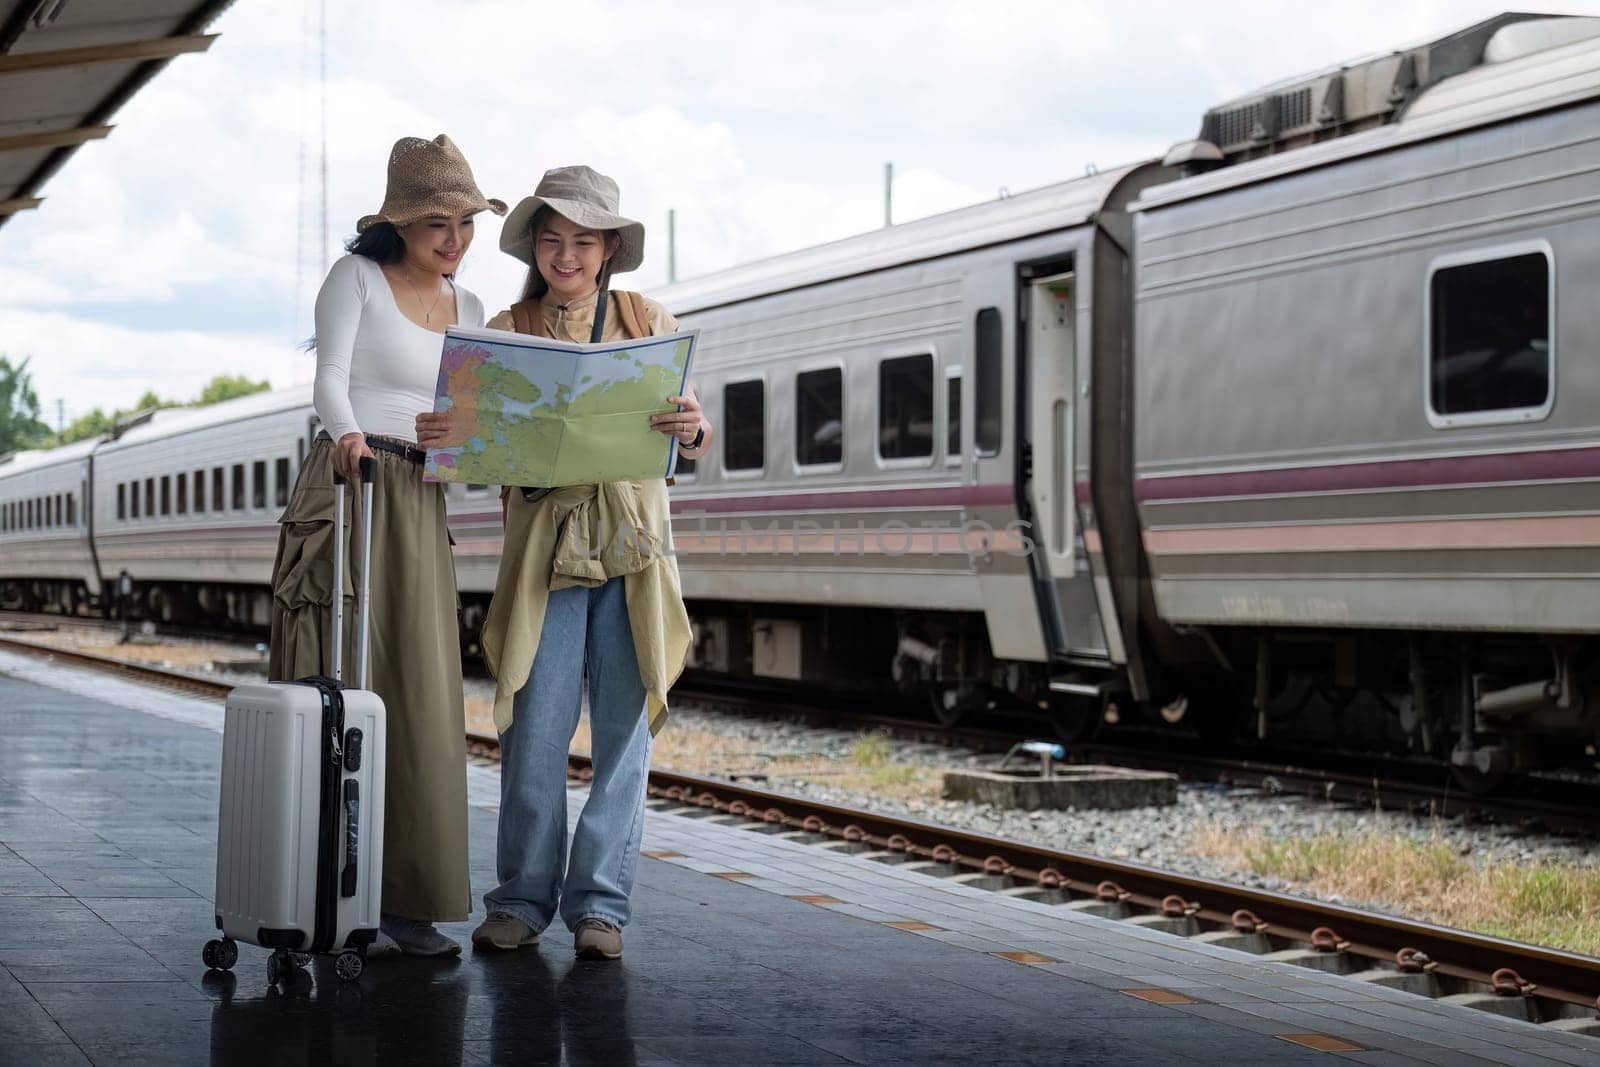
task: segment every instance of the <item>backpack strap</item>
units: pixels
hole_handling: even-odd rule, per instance
[[[509,310],[512,317],[515,332],[528,335],[547,336],[545,329],[539,299],[529,299],[513,304]]]
[[[630,291],[613,290],[611,294],[621,323],[628,337],[634,339],[651,336],[652,332],[647,306],[641,293]]]

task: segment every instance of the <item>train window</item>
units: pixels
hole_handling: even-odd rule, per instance
[[[724,434],[724,466],[728,471],[747,470],[761,470],[764,466],[764,382],[758,379],[727,384],[724,388],[723,404],[725,421]]]
[[[193,491],[193,505],[195,513],[202,513],[206,510],[205,483],[205,470],[195,470],[192,477]]]
[[[947,375],[946,412],[946,457],[959,457],[961,449],[961,392],[962,380],[959,372]]]
[[[1539,242],[1438,259],[1430,267],[1426,326],[1428,371],[1428,415],[1431,425],[1442,427],[1545,418],[1553,407],[1553,257],[1547,244]]]
[[[290,485],[290,473],[289,458],[280,456],[275,462],[275,505],[281,507],[287,506],[288,502]]]
[[[842,369],[837,366],[799,373],[796,377],[795,457],[798,465],[839,464],[842,460]]]
[[[262,509],[266,507],[267,495],[267,465],[265,461],[255,461],[252,465],[252,476],[251,480],[252,490],[251,498],[253,508]]]
[[[245,509],[245,503],[247,496],[245,480],[245,468],[243,464],[233,464],[232,469],[232,485],[231,508],[235,511],[241,511]]]
[[[140,505],[139,482],[135,480],[129,483],[130,493],[130,517],[137,520],[140,516]]]
[[[161,495],[161,509],[160,514],[164,516],[171,514],[172,497],[171,486],[171,476],[162,476],[160,481]]]
[[[187,506],[188,502],[187,495],[188,477],[186,472],[181,472],[174,476],[176,489],[176,513],[182,515],[187,513]]]
[[[65,499],[66,509],[66,524],[69,528],[77,526],[76,509],[76,498],[75,494],[68,494]]]
[[[212,469],[212,484],[210,500],[210,506],[213,511],[222,511],[226,509],[225,471],[221,466]]]
[[[931,353],[883,359],[879,364],[879,415],[878,454],[885,459],[926,457],[932,454],[934,411],[933,360]]]
[[[64,498],[62,494],[56,494],[54,498],[53,517],[53,525],[59,527],[64,525]]]
[[[119,483],[117,487],[117,516],[118,520],[125,520],[127,516],[126,501],[126,483]]]
[[[1002,438],[1003,366],[1001,315],[997,308],[984,308],[977,313],[975,324],[974,352],[975,356],[975,447],[980,454],[993,455],[999,453]]]
[[[150,518],[157,516],[157,501],[155,491],[155,480],[153,476],[144,480],[144,499],[145,517]]]

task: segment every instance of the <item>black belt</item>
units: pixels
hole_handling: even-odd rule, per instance
[[[425,450],[373,436],[367,436],[365,440],[369,448],[394,454],[413,463],[420,464],[424,463],[426,455]]]

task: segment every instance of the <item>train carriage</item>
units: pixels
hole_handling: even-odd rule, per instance
[[[1592,298],[1600,273],[1600,20],[1499,18],[1423,48],[1276,87],[1265,96],[1213,110],[1205,129],[1255,157],[1150,190],[1133,206],[1137,254],[1136,489],[1155,608],[1168,623],[1206,628],[1234,664],[1254,662],[1254,733],[1329,729],[1360,691],[1376,693],[1387,712],[1377,729],[1420,751],[1450,747],[1456,764],[1485,774],[1538,761],[1529,740],[1596,737],[1594,635],[1600,631],[1600,322]],[[1388,113],[1383,125],[1309,145],[1302,135],[1330,107],[1354,118]],[[1251,131],[1239,115],[1283,115],[1279,131]]]
[[[164,621],[265,627],[270,623],[268,586],[276,543],[277,525],[314,432],[309,385],[255,395],[206,408],[163,410],[95,450],[94,524],[99,570],[109,580],[126,568],[133,579],[139,613]]]
[[[1076,353],[1125,348],[1120,317],[1094,317],[1096,303],[1125,303],[1124,265],[1107,252],[1127,201],[1170,172],[1143,164],[1072,181],[682,283],[655,294],[685,323],[703,330],[695,373],[703,405],[720,430],[721,447],[680,476],[673,492],[673,541],[698,634],[696,661],[714,670],[787,678],[894,678],[907,688],[928,687],[942,716],[1001,695],[1048,707],[1052,685],[1109,685],[1122,658],[1120,641],[1104,629],[1109,597],[1097,596],[1072,506],[1073,486],[1092,446],[1089,360]]]
[[[0,460],[0,559],[0,607],[29,610],[49,609],[73,614],[100,592],[98,572],[93,564],[91,517],[87,505],[90,489],[90,464],[95,442],[82,442],[60,448],[17,453]]]

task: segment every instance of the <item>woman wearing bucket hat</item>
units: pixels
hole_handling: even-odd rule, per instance
[[[690,633],[670,544],[666,482],[659,479],[508,493],[505,548],[481,644],[497,682],[495,713],[502,749],[502,793],[497,851],[499,885],[485,896],[486,919],[471,935],[475,947],[505,950],[532,943],[557,916],[573,931],[579,957],[610,960],[620,957],[642,828],[645,785],[653,737],[665,720],[667,690],[682,669]],[[641,265],[645,228],[618,213],[618,185],[587,166],[552,169],[508,216],[500,248],[531,266],[521,301],[489,322],[490,327],[582,342],[671,334],[678,326],[664,307],[633,292],[607,290],[610,278]],[[565,801],[566,753],[577,723],[587,681],[594,779],[567,856]],[[676,439],[681,456],[696,458],[709,447],[711,430],[691,390],[665,399],[680,410],[651,417],[652,427]],[[569,558],[574,539],[601,549],[584,561]]]
[[[467,849],[464,717],[456,590],[441,484],[422,482],[422,452],[415,447],[418,414],[431,411],[445,326],[483,324],[483,303],[453,279],[472,240],[474,215],[484,210],[505,214],[504,202],[483,198],[461,153],[447,135],[430,141],[409,136],[396,142],[389,159],[385,200],[378,213],[361,218],[347,255],[333,265],[317,297],[315,408],[324,426],[301,467],[293,494],[282,519],[275,567],[270,676],[282,680],[329,673],[331,660],[327,646],[333,551],[333,475],[356,476],[362,457],[377,459],[373,513],[349,524],[351,545],[364,535],[360,525],[371,519],[370,683],[387,707],[387,769],[381,931],[409,955],[459,954],[459,944],[433,928],[433,921],[466,919],[471,910]],[[350,574],[343,588],[356,589],[360,575]],[[347,567],[354,573],[356,553],[346,552]]]

